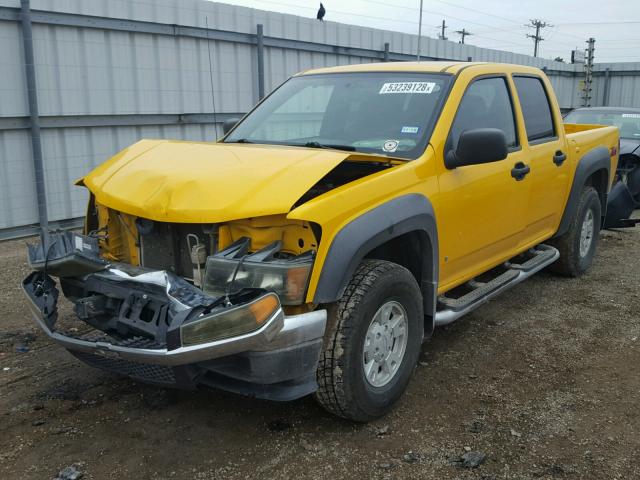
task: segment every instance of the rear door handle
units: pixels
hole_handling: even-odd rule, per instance
[[[555,152],[553,159],[553,160],[556,165],[557,166],[561,166],[564,161],[565,161],[567,157],[566,156],[562,151],[559,150]]]
[[[520,181],[524,179],[527,174],[530,173],[530,167],[522,162],[517,162],[519,163],[516,163],[511,171],[511,175],[516,181]]]

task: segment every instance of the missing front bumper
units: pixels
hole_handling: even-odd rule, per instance
[[[193,388],[202,384],[268,399],[288,400],[308,394],[316,389],[315,372],[326,324],[326,310],[286,317],[280,305],[259,329],[245,334],[190,346],[182,346],[179,333],[181,324],[206,308],[215,308],[220,299],[205,295],[192,285],[169,272],[161,271],[127,271],[117,264],[79,277],[61,279],[64,293],[75,305],[76,313],[83,317],[86,332],[82,334],[67,332],[57,326],[57,309],[58,291],[54,280],[42,272],[33,272],[22,283],[35,322],[48,336],[87,364],[150,383],[181,388]],[[262,291],[252,291],[233,298],[234,308],[267,293]],[[144,315],[138,300],[153,306],[150,314]],[[86,300],[97,297],[110,299],[111,307],[104,301]],[[98,324],[107,328],[95,328]]]

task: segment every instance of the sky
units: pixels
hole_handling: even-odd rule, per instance
[[[640,0],[540,0],[536,1],[460,0],[423,0],[422,34],[436,39],[440,31],[439,27],[444,19],[448,28],[445,33],[449,40],[458,42],[461,36],[455,32],[464,29],[472,34],[465,39],[465,43],[477,46],[533,55],[533,40],[525,35],[535,33],[535,29],[525,27],[531,19],[541,19],[549,25],[540,32],[544,39],[539,46],[539,57],[549,59],[560,57],[570,63],[571,51],[576,48],[585,50],[588,37],[595,37],[595,62],[640,62]],[[420,0],[322,0],[326,10],[325,20],[417,34],[419,17]],[[315,0],[221,0],[225,3],[315,18],[320,3]]]

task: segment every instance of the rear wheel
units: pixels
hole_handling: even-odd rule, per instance
[[[402,266],[390,262],[377,260],[365,260],[358,268],[341,299],[329,307],[332,328],[318,366],[317,377],[319,388],[315,395],[317,400],[325,409],[341,417],[357,421],[368,421],[381,416],[389,411],[405,390],[418,357],[423,336],[423,312],[421,292],[412,274]]]
[[[587,271],[592,264],[597,248],[601,223],[601,205],[599,196],[595,188],[588,186],[583,191],[578,206],[569,227],[568,231],[561,236],[553,239],[548,242],[559,250],[561,256],[557,261],[550,265],[549,270],[560,275],[572,277],[578,277]]]

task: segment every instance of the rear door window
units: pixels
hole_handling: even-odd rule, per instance
[[[514,81],[522,110],[528,141],[538,143],[554,139],[556,135],[555,132],[552,112],[548,96],[541,79],[536,77],[513,76]]]

